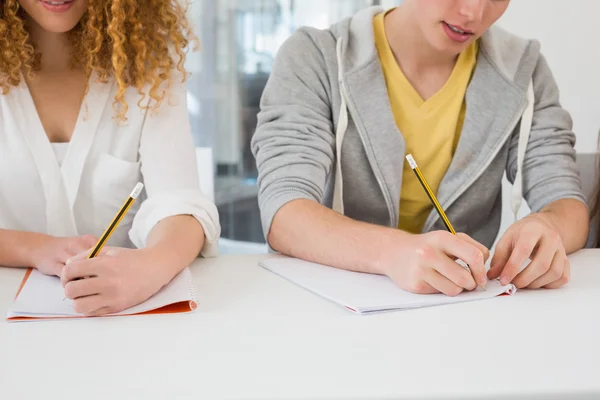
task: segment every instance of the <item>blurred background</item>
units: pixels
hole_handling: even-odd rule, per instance
[[[195,142],[198,152],[201,180],[211,193],[219,210],[222,229],[221,253],[251,253],[267,251],[261,225],[257,199],[257,171],[250,147],[251,138],[255,130],[261,95],[269,75],[273,61],[279,47],[298,27],[307,26],[326,28],[335,22],[365,7],[376,5],[392,6],[397,1],[387,0],[196,0],[191,3],[190,14],[197,33],[201,41],[201,51],[188,54],[187,68],[192,73],[188,86],[188,103]]]
[[[259,253],[267,251],[262,231],[257,201],[256,168],[250,149],[250,141],[255,129],[260,98],[270,72],[273,61],[279,47],[298,27],[309,26],[325,29],[335,22],[371,5],[380,5],[388,9],[398,4],[401,0],[192,0],[190,11],[192,22],[201,41],[201,51],[189,54],[187,66],[192,75],[188,87],[188,104],[199,161],[199,169],[204,190],[213,198],[219,210],[222,228],[221,253]],[[600,98],[592,88],[600,88],[600,74],[596,73],[600,60],[600,51],[589,48],[590,40],[597,36],[594,10],[600,12],[600,3],[583,0],[564,2],[513,1],[499,24],[517,34],[542,41],[542,50],[555,74],[561,91],[561,101],[574,118],[578,151],[594,151],[598,138],[598,111],[600,107]]]

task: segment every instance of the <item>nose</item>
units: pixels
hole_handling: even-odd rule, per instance
[[[478,22],[482,20],[487,0],[464,0],[460,2],[459,9],[459,14],[470,22]]]

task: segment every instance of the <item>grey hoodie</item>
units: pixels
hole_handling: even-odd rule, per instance
[[[264,232],[267,236],[274,216],[283,205],[295,199],[310,199],[332,208],[335,192],[343,194],[336,209],[353,219],[390,227],[398,225],[405,147],[404,139],[394,120],[374,39],[372,17],[385,10],[373,6],[325,30],[301,28],[280,49],[261,101],[257,130],[251,143],[259,171],[259,201]],[[511,184],[515,179],[519,163],[522,180],[515,195],[520,199],[521,193],[534,213],[558,199],[573,198],[585,202],[575,161],[574,137],[570,115],[560,106],[558,89],[538,42],[519,38],[494,26],[482,36],[475,70],[466,94],[467,109],[462,132],[454,157],[438,188],[437,198],[457,231],[465,232],[486,246],[492,245],[498,233],[501,215],[501,181],[505,171]],[[443,223],[433,209],[423,227],[423,232],[445,229]],[[525,136],[519,134],[522,117],[528,106],[528,87],[531,100],[528,126],[524,126]],[[520,135],[523,160],[518,161]]]

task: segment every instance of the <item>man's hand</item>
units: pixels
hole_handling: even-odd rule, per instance
[[[381,270],[403,289],[411,292],[423,294],[443,293],[450,296],[456,296],[465,290],[470,291],[475,289],[478,285],[485,286],[487,282],[484,264],[489,255],[489,250],[465,234],[454,235],[445,231],[439,231],[416,235],[398,231],[398,239],[396,243],[389,247],[389,251],[382,255],[382,265]],[[471,273],[454,260],[460,259],[469,265]]]
[[[488,273],[488,279],[495,279],[500,277],[500,282],[505,285],[512,282],[516,287],[536,289],[544,287],[551,289],[558,288],[566,284],[570,278],[570,266],[564,244],[558,229],[554,225],[548,214],[535,213],[517,222],[510,227],[498,243]],[[530,259],[531,263],[523,269],[524,264]]]

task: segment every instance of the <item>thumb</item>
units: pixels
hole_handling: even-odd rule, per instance
[[[50,269],[48,274],[51,275],[56,276],[60,278],[62,274],[62,272],[64,265],[61,263],[54,263],[54,264],[50,266]]]
[[[74,256],[70,258],[66,261],[65,265],[67,265],[73,262],[81,261],[87,259],[92,252],[96,246],[94,244],[94,246],[81,252]],[[110,253],[115,253],[115,248],[108,247],[104,247],[97,255],[98,256],[113,255]]]
[[[84,250],[66,260],[66,261],[65,265],[69,265],[70,263],[79,261],[87,259],[91,252],[93,251],[94,247],[90,247],[90,248]]]
[[[89,234],[81,236],[81,245],[85,248],[89,248],[95,246],[98,241],[98,238],[93,235]]]

